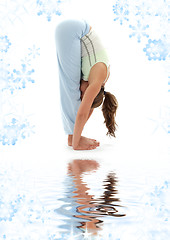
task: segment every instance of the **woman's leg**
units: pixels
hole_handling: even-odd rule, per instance
[[[80,89],[81,67],[81,46],[80,39],[89,32],[90,26],[83,20],[76,20],[72,19],[70,20],[66,20],[62,22],[57,26],[55,35],[57,55],[60,86],[61,111],[63,123],[65,132],[69,135],[73,133],[77,112],[81,102],[80,95]]]

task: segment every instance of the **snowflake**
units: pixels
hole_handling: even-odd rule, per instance
[[[113,11],[116,16],[114,19],[114,21],[115,21],[119,20],[121,25],[122,25],[124,20],[129,21],[128,17],[129,13],[128,6],[126,3],[121,5],[120,3],[115,3],[117,4],[113,5]]]
[[[8,70],[9,64],[4,63],[2,59],[0,59],[0,90],[2,90],[7,86],[8,82],[8,76],[10,72]]]
[[[158,116],[153,119],[151,118],[148,119],[154,122],[154,129],[152,134],[153,134],[159,129],[163,129],[167,134],[168,132],[168,127],[170,120],[170,107],[161,107],[159,111],[159,112]]]
[[[166,181],[165,180],[162,186],[155,186],[153,191],[152,192],[148,194],[149,198],[147,202],[144,204],[147,206],[151,206],[149,207],[154,208],[154,210],[157,216],[158,217],[165,221],[166,221],[170,220],[168,218],[170,211],[170,209],[167,208],[166,203],[168,202],[169,196],[169,184],[170,182]]]
[[[5,86],[4,87],[3,89],[2,87],[2,91],[8,90],[12,93],[10,94],[13,94],[15,90],[21,89],[20,84],[19,87],[17,83],[16,85],[14,74],[12,73],[8,75],[7,78],[7,82]]]
[[[21,59],[22,64],[31,66],[31,59],[27,56],[23,59]]]
[[[0,227],[1,231],[0,235],[0,239],[27,240],[33,240],[38,239],[47,240],[50,235],[52,240],[56,240],[59,238],[55,238],[56,229],[53,225],[53,229],[48,222],[53,221],[53,211],[46,208],[39,198],[39,196],[34,192],[33,194],[30,188],[30,178],[32,183],[33,178],[32,172],[27,170],[16,170],[12,167],[6,166],[5,162],[3,168],[1,163],[0,180]],[[18,231],[18,229],[22,229],[22,231]],[[6,223],[6,227],[4,227]],[[6,236],[3,238],[2,236]],[[29,173],[29,175],[26,174]]]
[[[0,36],[0,52],[7,52],[9,48],[9,47],[11,44],[7,36]]]
[[[168,52],[166,44],[164,44],[164,43],[161,39],[157,40],[153,40],[149,39],[148,42],[148,44],[146,44],[146,48],[143,49],[144,52],[146,52],[146,56],[148,56],[148,60],[157,60],[162,61],[160,60],[165,60],[168,54]]]
[[[40,48],[36,48],[34,44],[32,48],[28,48],[29,50],[29,54],[28,55],[33,57],[34,59],[37,55],[41,55],[40,54],[39,52]]]
[[[133,31],[133,33],[129,35],[130,38],[134,36],[136,36],[138,40],[138,42],[141,42],[141,37],[143,36],[148,38],[149,36],[149,35],[145,33],[145,31],[148,27],[149,29],[149,25],[142,25],[139,20],[137,23],[137,26],[135,26],[129,25],[129,29],[130,27]]]
[[[30,136],[30,133],[33,133],[33,126],[30,126],[26,119],[24,122],[19,122],[16,118],[12,118],[11,122],[10,123],[6,123],[3,127],[3,128],[0,132],[0,143],[1,141],[3,145],[15,145],[19,138],[25,139],[25,138]]]
[[[35,82],[30,76],[34,71],[34,69],[27,71],[27,68],[25,64],[21,64],[22,68],[21,71],[17,71],[15,68],[13,71],[17,76],[18,77],[14,78],[13,82],[17,85],[19,86],[17,88],[19,89],[24,88],[26,87],[26,83],[29,82],[33,83]],[[12,77],[14,77],[13,75]]]
[[[140,5],[136,6],[136,14],[134,15],[139,16],[143,18],[146,18],[146,16],[150,16],[151,14],[150,9],[151,11],[150,5],[145,3],[146,2],[142,2]]]
[[[16,21],[23,22],[22,17],[23,19],[25,15],[33,12],[33,10],[36,6],[35,1],[31,0],[28,1],[24,0],[1,0],[0,3],[0,22],[4,29],[6,27],[4,26],[9,26],[9,24],[14,24]]]
[[[59,0],[47,0],[45,1],[41,0],[37,0],[37,5],[39,8],[40,9],[38,13],[36,14],[39,16],[44,14],[47,15],[47,20],[50,21],[51,21],[52,16],[53,14],[56,15],[60,16],[61,15],[61,11],[60,11],[59,7],[61,3],[61,1]]]
[[[161,19],[165,22],[169,22],[170,20],[170,4],[168,2],[164,1],[164,3],[159,4],[161,5],[156,5],[157,9],[156,8],[155,16],[161,16]]]
[[[35,83],[33,82],[35,82],[30,76],[34,71],[34,69],[27,71],[26,66],[26,64],[21,64],[22,68],[22,70],[21,71],[17,71],[15,68],[13,71],[13,73],[8,72],[8,76],[6,72],[6,83],[2,85],[4,86],[0,88],[2,89],[2,91],[8,90],[13,94],[15,90],[20,90],[27,87],[26,86],[27,82]],[[5,75],[5,70],[4,73]]]
[[[17,212],[19,202],[20,204],[22,197],[22,196],[18,194],[16,194],[16,190],[19,184],[18,182],[19,178],[13,175],[17,173],[13,171],[13,168],[11,172],[11,169],[5,170],[1,167],[0,182],[0,213],[1,211],[0,218],[0,222],[5,221],[12,221]]]
[[[20,201],[21,197],[22,196],[18,195],[15,200],[9,201],[6,199],[1,200],[0,203],[0,210],[1,214],[0,218],[0,222],[3,221],[12,221],[15,216],[16,212],[17,214],[18,208],[18,204]]]
[[[27,199],[27,198],[25,199],[20,204],[19,210],[18,217],[23,220],[21,221],[26,223],[33,224],[37,223],[42,224],[46,222],[44,221],[49,221],[51,217],[50,215],[51,211],[50,210],[46,210],[45,208],[38,199]]]

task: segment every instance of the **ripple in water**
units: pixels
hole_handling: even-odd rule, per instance
[[[72,231],[75,233],[86,232],[93,233],[95,236],[99,230],[102,230],[101,226],[104,222],[104,217],[108,216],[111,217],[123,217],[126,215],[124,213],[120,213],[120,209],[123,207],[120,204],[120,199],[117,197],[118,191],[116,187],[117,185],[117,179],[114,172],[110,172],[107,176],[102,185],[103,189],[103,194],[99,197],[95,197],[95,195],[89,193],[89,188],[83,178],[84,174],[90,173],[92,174],[99,169],[99,163],[94,160],[74,160],[68,164],[68,173],[67,178],[65,182],[65,186],[67,190],[65,192],[65,197],[58,199],[64,203],[58,208],[54,211],[61,215],[64,223],[59,226],[62,232],[68,233],[72,226]],[[97,184],[97,178],[96,181]]]

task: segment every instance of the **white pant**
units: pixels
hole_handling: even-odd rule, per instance
[[[62,22],[57,26],[55,35],[58,65],[59,76],[60,86],[60,92],[61,110],[63,123],[66,134],[73,134],[74,126],[76,118],[77,112],[81,102],[80,95],[80,89],[81,67],[81,44],[80,39],[89,32],[90,28],[89,24],[84,20],[80,20],[70,19]]]

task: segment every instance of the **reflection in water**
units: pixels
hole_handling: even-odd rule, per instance
[[[115,197],[115,196],[118,192],[116,189],[116,185],[117,181],[114,173],[110,172],[107,177],[104,181],[105,184],[103,185],[105,189],[104,193],[103,194],[100,198],[96,199],[95,200],[97,204],[97,206],[96,210],[99,211],[100,211],[100,215],[108,215],[116,217],[121,217],[125,216],[125,214],[121,214],[118,212],[118,208],[122,206],[118,204],[116,204],[116,202],[120,202],[120,199]]]
[[[88,193],[89,188],[88,188],[86,183],[83,180],[83,174],[88,172],[92,172],[96,171],[99,167],[99,163],[94,160],[73,160],[68,166],[67,189],[66,193],[67,195],[65,199],[59,199],[66,203],[59,208],[55,210],[58,213],[65,217],[65,224],[60,226],[60,228],[70,230],[70,224],[73,228],[73,232],[77,232],[81,230],[82,233],[87,231],[94,234],[94,235],[98,233],[96,232],[101,229],[102,217],[105,216],[122,217],[126,214],[120,214],[118,209],[122,206],[118,204],[121,200],[115,196],[118,192],[116,189],[116,185],[117,181],[114,173],[111,171],[103,182],[104,191],[101,197],[95,199],[95,196]]]

